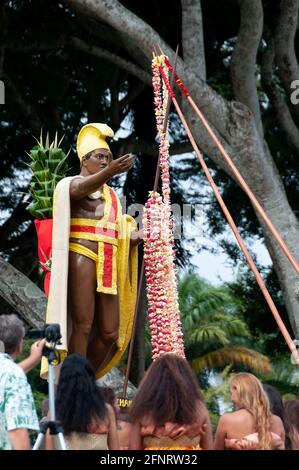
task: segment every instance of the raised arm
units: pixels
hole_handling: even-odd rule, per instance
[[[121,173],[126,172],[132,167],[134,160],[135,156],[131,154],[127,154],[117,159],[112,161],[106,168],[102,169],[96,173],[92,174],[79,178],[74,178],[71,183],[70,188],[70,197],[73,201],[82,199],[92,193],[98,190],[102,186],[111,178],[116,175]]]

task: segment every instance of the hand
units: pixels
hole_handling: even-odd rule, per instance
[[[41,361],[42,353],[44,346],[46,342],[46,339],[42,339],[32,344],[29,357],[32,361],[33,363],[37,364]]]
[[[109,170],[112,174],[112,176],[126,172],[130,170],[133,165],[135,158],[136,157],[132,154],[127,154],[117,159],[112,161],[109,165]]]

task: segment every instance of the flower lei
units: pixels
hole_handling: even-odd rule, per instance
[[[152,356],[154,360],[166,353],[173,353],[185,358],[182,329],[179,309],[176,276],[176,270],[174,262],[175,256],[173,230],[173,222],[170,203],[168,122],[165,133],[163,129],[166,111],[168,93],[160,74],[160,67],[163,67],[164,74],[169,75],[162,56],[154,58],[152,63],[154,96],[156,122],[159,139],[159,149],[162,186],[162,196],[155,192],[150,192],[148,201],[146,203],[143,218],[144,240],[144,257],[148,304],[148,315],[152,341]]]

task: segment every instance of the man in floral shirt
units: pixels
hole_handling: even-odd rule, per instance
[[[29,357],[17,365],[14,361],[21,352],[25,330],[22,321],[15,315],[0,315],[0,450],[30,450],[30,443],[28,429],[39,431],[38,421],[30,385],[28,383],[25,373],[40,362],[44,340],[33,344]]]

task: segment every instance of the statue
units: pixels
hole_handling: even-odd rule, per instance
[[[133,217],[123,215],[119,199],[115,191],[106,184],[110,178],[127,171],[132,167],[135,156],[128,154],[114,160],[105,138],[114,136],[112,129],[104,124],[86,124],[80,131],[77,140],[77,151],[81,164],[81,170],[79,175],[62,179],[55,188],[53,212],[52,261],[50,287],[46,323],[60,323],[62,335],[62,350],[66,353],[79,352],[90,359],[99,377],[105,374],[119,359],[125,350],[130,339],[136,300],[137,282],[137,245],[142,240]]]

